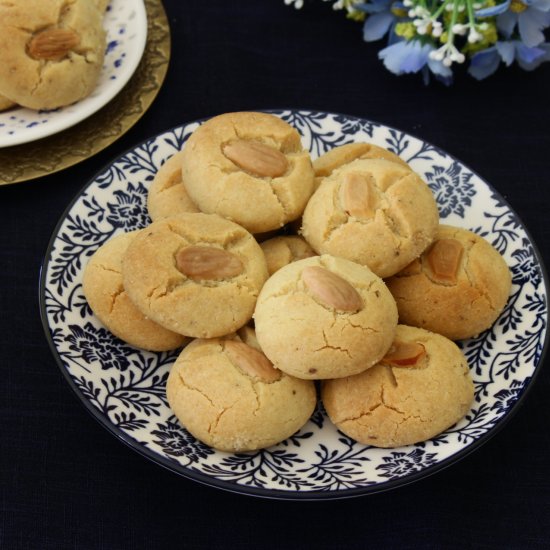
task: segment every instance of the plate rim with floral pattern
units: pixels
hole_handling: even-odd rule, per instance
[[[147,13],[143,0],[110,0],[106,8],[103,21],[107,35],[105,57],[102,70],[97,84],[91,94],[74,104],[51,110],[34,110],[22,107],[15,107],[0,113],[0,148],[9,147],[35,141],[53,135],[73,126],[94,114],[112,100],[124,87],[137,69],[143,55],[147,40]]]
[[[314,158],[334,146],[355,141],[369,141],[395,151],[423,176],[436,197],[442,222],[465,227],[487,238],[504,256],[512,271],[513,287],[507,307],[490,330],[460,345],[469,361],[476,388],[474,403],[465,418],[442,434],[426,442],[392,449],[379,449],[354,442],[334,427],[319,404],[310,421],[295,435],[276,446],[252,453],[235,454],[218,452],[197,441],[180,426],[166,404],[163,386],[176,353],[147,353],[127,345],[112,336],[93,315],[82,294],[80,282],[84,265],[91,254],[113,234],[147,226],[146,189],[163,162],[182,147],[190,134],[202,121],[189,122],[146,140],[107,165],[83,187],[60,218],[47,249],[40,277],[40,310],[45,333],[55,359],[69,385],[89,412],[110,432],[143,456],[175,473],[204,484],[237,493],[277,499],[298,500],[340,499],[385,491],[422,479],[458,461],[492,437],[517,410],[539,371],[547,347],[548,279],[539,251],[521,220],[502,196],[490,184],[448,153],[406,132],[355,116],[313,110],[269,109],[297,128]]]

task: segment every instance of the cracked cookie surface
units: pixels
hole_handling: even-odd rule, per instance
[[[501,254],[487,241],[469,230],[442,224],[438,229],[434,242],[420,257],[394,276],[385,280],[396,301],[399,312],[400,322],[437,332],[453,340],[470,338],[489,328],[496,320],[506,305],[511,289],[511,273]]]
[[[273,368],[261,352],[241,342],[237,336],[204,340],[196,339],[184,349],[172,367],[167,382],[167,397],[169,405],[185,428],[199,440],[217,449],[230,452],[250,451],[271,446],[291,436],[308,421],[316,405],[316,390],[313,382],[294,378]],[[255,374],[253,365],[261,363],[262,367]],[[249,357],[248,365],[240,360]]]
[[[225,335],[235,331],[250,320],[259,291],[268,275],[265,258],[258,244],[250,233],[237,224],[213,214],[185,213],[153,222],[133,240],[123,258],[123,274],[124,286],[133,302],[149,318],[171,330],[192,337],[207,338]]]
[[[367,266],[380,277],[387,277],[396,273],[419,255],[433,240],[439,221],[439,216],[436,202],[427,184],[408,167],[385,159],[358,159],[336,169],[324,179],[309,201],[303,214],[301,234],[318,253],[337,255]]]
[[[408,164],[396,154],[384,148],[371,143],[361,142],[356,142],[335,147],[317,158],[313,162],[313,166],[315,174],[315,189],[318,188],[323,178],[329,177],[335,170],[344,166],[358,159],[383,159],[395,162],[409,169]]]
[[[267,113],[237,112],[216,116],[198,127],[189,138],[183,150],[183,177],[190,197],[203,212],[216,213],[238,223],[254,234],[279,228],[300,216],[313,190],[313,170],[309,152],[303,149],[299,133],[282,119]]]
[[[165,351],[179,348],[188,341],[186,337],[169,330],[146,318],[136,307],[129,298],[123,287],[122,268],[122,258],[128,246],[139,232],[134,231],[115,236],[100,247],[90,259],[85,269],[83,277],[83,291],[90,307],[99,320],[116,336],[129,344],[143,349],[155,351]]]
[[[394,342],[411,344],[423,348],[422,355],[400,365],[392,363],[388,353],[388,361],[384,360],[370,369],[357,375],[323,382],[321,393],[323,404],[331,421],[344,433],[358,442],[384,448],[412,444],[430,439],[453,425],[465,416],[471,405],[474,394],[474,386],[466,359],[455,343],[443,336],[419,328],[398,325]]]
[[[0,3],[0,94],[22,106],[34,109],[52,109],[73,103],[89,95],[96,86],[102,67],[106,42],[102,21],[103,16],[94,0],[13,0]]]
[[[304,259],[286,265],[273,274],[263,287],[257,302],[254,317],[257,339],[264,352],[277,368],[294,376],[306,379],[321,379],[341,377],[357,373],[374,365],[385,354],[392,342],[397,321],[397,311],[395,303],[384,282],[366,267],[341,258],[324,255]]]

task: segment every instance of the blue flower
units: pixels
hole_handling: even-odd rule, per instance
[[[452,70],[441,62],[430,57],[430,52],[436,48],[430,44],[422,44],[417,40],[409,41],[401,40],[380,51],[378,55],[379,59],[383,60],[385,67],[396,75],[411,73],[422,72],[426,83],[429,78],[429,72],[433,73],[437,78],[447,84],[451,83],[452,77]]]
[[[545,38],[542,30],[549,26],[550,22],[550,0],[512,0],[510,9],[497,17],[497,26],[506,38],[510,38],[517,24],[519,31],[519,36],[526,46],[532,48],[542,43]]]
[[[504,2],[492,7],[483,9],[476,12],[477,16],[482,17],[497,16],[497,26],[505,38],[511,38],[514,31],[517,25],[521,40],[527,47],[531,48],[540,44],[544,41],[545,37],[542,31],[550,25],[550,0],[507,0]]]
[[[478,80],[488,77],[496,71],[502,61],[509,67],[515,60],[522,69],[527,70],[532,70],[538,67],[542,63],[546,61],[550,61],[550,44],[546,43],[533,47],[529,47],[521,41],[516,40],[512,41],[499,41],[494,46],[476,53],[472,57],[468,72]]]
[[[418,40],[409,41],[401,40],[383,49],[379,52],[378,56],[383,62],[385,67],[392,72],[397,75],[419,72],[429,61],[429,54],[433,47],[428,44],[421,44]]]
[[[375,41],[381,39],[385,34],[389,32],[390,44],[394,35],[394,30],[395,24],[406,17],[407,11],[402,3],[394,0],[371,0],[370,2],[355,5],[355,9],[364,12],[368,15],[363,26],[363,37],[366,42]]]

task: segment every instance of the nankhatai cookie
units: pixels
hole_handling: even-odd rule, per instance
[[[313,161],[313,165],[315,176],[315,189],[319,186],[323,178],[330,176],[335,170],[358,159],[383,159],[395,162],[408,168],[408,164],[396,154],[384,148],[371,143],[358,142],[338,146],[328,151]]]
[[[309,153],[302,147],[300,135],[290,124],[271,114],[250,112],[229,113],[212,118],[194,130],[183,150],[182,172],[187,191],[192,199],[203,212],[219,214],[238,223],[254,234],[277,229],[300,216],[313,190],[313,170]]]
[[[407,167],[392,161],[381,159],[358,159],[337,169],[325,178],[308,203],[303,215],[301,234],[317,253],[340,256],[369,267],[376,274],[383,278],[393,275],[412,261],[433,241],[438,224],[439,216],[436,202],[427,184],[414,172]]]
[[[214,214],[186,213],[153,222],[135,237],[124,255],[122,267],[124,286],[131,299],[146,316],[170,330],[192,337],[207,338],[225,335],[235,331],[251,319],[257,297],[262,286],[268,275],[264,254],[252,235],[239,225]]]
[[[147,199],[147,207],[150,218],[154,221],[159,219],[186,212],[196,213],[201,211],[190,198],[185,188],[182,177],[182,160],[183,152],[179,151],[166,160],[156,173],[149,189]]]
[[[240,341],[228,338],[215,338],[206,340],[198,339],[189,344],[180,355],[171,369],[167,383],[167,397],[169,405],[183,426],[200,441],[222,451],[235,452],[251,451],[277,444],[294,434],[308,421],[316,405],[316,390],[313,382],[294,378],[274,368],[265,355],[256,349]]]
[[[386,281],[397,303],[400,321],[405,324],[421,327],[444,335],[454,340],[472,337],[489,328],[496,320],[506,305],[511,289],[511,273],[503,257],[487,240],[466,229],[444,225],[438,228],[434,243],[417,259],[400,272]]]
[[[464,417],[469,410],[474,396],[474,386],[466,359],[455,343],[443,336],[418,328],[398,325],[395,340],[388,353],[379,364],[357,375],[323,382],[321,395],[325,409],[330,419],[342,432],[358,442],[379,447],[395,447],[417,443],[434,437],[452,426]]]
[[[276,368],[297,377],[307,379],[321,379],[342,377],[357,373],[372,366],[384,356],[393,340],[397,319],[396,305],[384,282],[366,267],[342,258],[323,255],[304,259],[288,264],[274,273],[265,284],[258,298],[254,314],[256,336],[263,351]]]
[[[175,349],[187,342],[186,337],[169,330],[155,323],[143,315],[130,300],[123,287],[122,268],[122,258],[129,244],[136,236],[138,231],[117,235],[106,242],[93,254],[85,268],[83,278],[83,291],[90,307],[99,320],[117,337],[134,346],[144,349],[155,351],[161,351]]]
[[[270,275],[285,265],[295,261],[317,255],[311,247],[302,237],[294,235],[285,235],[272,238],[259,243],[265,255],[267,264],[268,271]]]
[[[0,94],[22,106],[34,109],[52,109],[73,103],[89,95],[96,86],[102,67],[106,42],[101,13],[93,0],[75,0],[71,2],[64,0],[13,0],[0,3]]]

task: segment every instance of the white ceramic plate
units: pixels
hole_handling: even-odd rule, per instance
[[[104,24],[107,34],[107,45],[103,68],[97,85],[91,95],[72,105],[49,111],[39,111],[23,108],[16,108],[0,113],[0,147],[7,147],[37,140],[67,129],[95,113],[110,101],[124,87],[135,71],[142,57],[147,37],[147,16],[143,0],[111,0],[104,16]]]
[[[146,141],[105,168],[82,190],[60,220],[49,245],[41,277],[41,309],[46,333],[55,357],[71,387],[94,417],[105,427],[139,453],[177,473],[200,482],[236,492],[282,499],[317,499],[344,498],[385,490],[425,477],[471,452],[495,433],[514,412],[536,375],[547,340],[547,285],[543,267],[535,246],[522,223],[501,196],[486,182],[450,155],[415,137],[370,121],[331,113],[286,110],[273,112],[298,128],[314,158],[338,144],[367,140],[396,152],[426,179],[437,200],[442,222],[471,229],[489,240],[504,256],[513,273],[513,286],[508,305],[492,329],[461,345],[470,363],[476,388],[474,405],[462,421],[431,441],[395,449],[380,449],[358,444],[336,430],[319,406],[304,429],[279,445],[253,453],[232,454],[215,451],[197,441],[180,426],[165,402],[165,381],[176,353],[148,353],[128,346],[111,335],[92,314],[81,292],[82,271],[90,255],[114,234],[143,227],[149,223],[146,207],[147,189],[160,165],[180,148],[200,122],[189,123]]]

